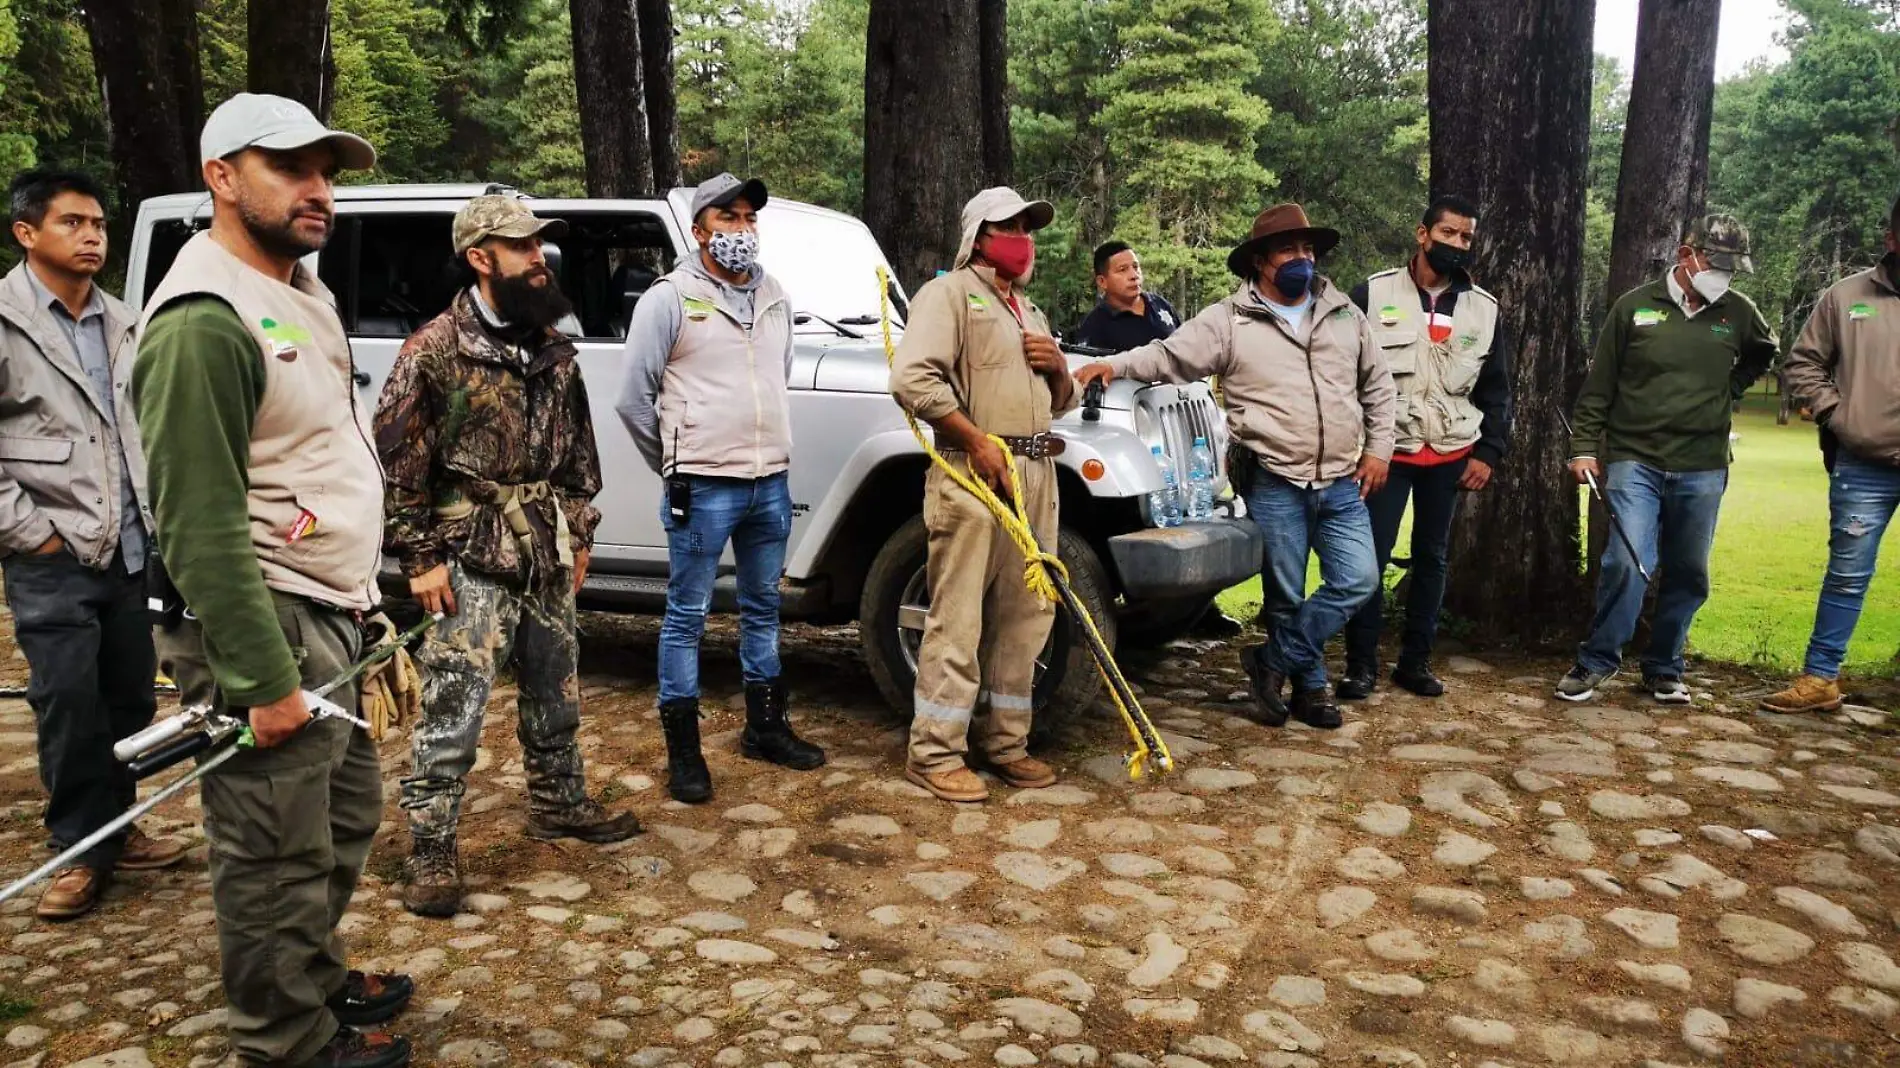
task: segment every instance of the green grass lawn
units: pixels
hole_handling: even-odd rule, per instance
[[[1752,393],[1734,427],[1740,436],[1712,556],[1713,590],[1690,635],[1694,655],[1785,671],[1798,669],[1804,654],[1819,587],[1828,557],[1828,478],[1821,465],[1814,426],[1798,421],[1784,427],[1775,425],[1773,395]],[[1894,523],[1884,539],[1880,563],[1849,652],[1847,672],[1861,675],[1894,673],[1893,655],[1900,646],[1900,522]],[[1229,615],[1251,621],[1261,601],[1258,579],[1225,592],[1219,600]],[[1576,611],[1579,636],[1588,623],[1590,605],[1580,604]],[[1309,589],[1318,584],[1316,561],[1309,569]],[[1402,556],[1409,534],[1402,529],[1399,543]],[[1397,581],[1396,569],[1388,571],[1388,582]]]

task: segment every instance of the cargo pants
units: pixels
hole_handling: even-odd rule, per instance
[[[401,807],[408,811],[411,833],[418,837],[451,838],[455,835],[467,776],[475,761],[486,708],[499,666],[513,660],[517,683],[517,734],[523,754],[531,810],[538,815],[561,812],[585,801],[583,763],[576,737],[580,720],[575,604],[569,572],[563,572],[529,590],[465,568],[459,560],[450,559],[449,570],[457,611],[430,630],[414,658],[424,678],[422,717],[412,730],[413,772],[401,782]]]
[[[988,708],[987,724],[978,730],[978,744],[990,763],[1007,764],[1025,757],[1033,713],[1032,691],[1036,664],[1054,622],[1054,605],[1043,602],[1024,585],[1024,556],[984,504],[934,466],[927,475],[923,515],[928,533],[927,577],[932,597],[920,649],[908,759],[912,769],[934,775],[965,766],[974,713],[980,699]],[[1044,551],[1054,551],[1059,534],[1054,461],[1017,458],[1031,528]],[[956,456],[951,461],[967,473],[967,461]]]
[[[310,1059],[334,1034],[339,1024],[324,1002],[344,988],[349,966],[337,925],[347,910],[381,818],[382,784],[376,746],[363,730],[339,719],[316,719],[276,748],[246,750],[201,780],[202,804],[231,1043],[245,1064],[300,1064]],[[354,615],[274,592],[278,621],[299,663],[303,687],[314,690],[343,672],[363,652],[364,634]],[[222,703],[210,673],[205,639],[198,624],[189,620],[154,634],[161,669],[178,682],[183,703]],[[333,691],[328,698],[350,711],[359,707],[355,684]]]

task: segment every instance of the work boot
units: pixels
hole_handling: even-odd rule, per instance
[[[605,844],[623,841],[642,832],[642,826],[631,812],[614,812],[592,799],[584,798],[574,804],[556,811],[531,815],[524,831],[531,838],[548,841],[570,838],[594,844]]]
[[[1032,757],[1025,756],[1006,764],[992,764],[990,770],[1008,785],[1018,789],[1040,789],[1054,785],[1057,780],[1057,773],[1053,767]]]
[[[183,859],[189,848],[186,844],[175,839],[156,839],[146,836],[141,830],[134,826],[127,837],[116,865],[119,870],[153,870],[171,867]]]
[[[1367,698],[1376,690],[1378,669],[1376,660],[1355,659],[1349,658],[1346,672],[1336,684],[1336,695],[1341,700],[1355,701]]]
[[[1268,664],[1266,645],[1256,645],[1242,650],[1240,660],[1250,682],[1250,687],[1256,706],[1255,721],[1270,727],[1281,727],[1286,722],[1288,711],[1283,695],[1288,680],[1286,674]]]
[[[451,917],[459,911],[463,890],[459,871],[456,840],[453,836],[429,836],[413,835],[412,852],[405,865],[407,882],[403,894],[404,907],[415,915],[439,918]]]
[[[305,1062],[304,1068],[403,1068],[410,1063],[411,1047],[408,1039],[380,1032],[366,1032],[344,1024],[310,1061]]]
[[[325,1001],[326,1005],[342,1025],[360,1027],[384,1022],[400,1014],[407,1006],[414,992],[414,983],[408,976],[399,974],[368,974],[352,969],[347,974],[345,986]]]
[[[929,773],[907,766],[905,776],[907,780],[925,789],[942,800],[960,803],[973,803],[985,801],[989,795],[988,788],[981,778],[967,767],[958,767],[944,772]]]
[[[1844,701],[1837,680],[1831,680],[1808,674],[1802,674],[1789,687],[1766,698],[1761,703],[1763,708],[1769,711],[1786,714],[1831,712],[1839,709]]]
[[[694,804],[703,803],[711,799],[713,791],[709,770],[703,758],[699,733],[699,704],[696,698],[685,698],[661,703],[660,718],[667,749],[668,791],[673,798],[684,803]]]
[[[1330,697],[1326,688],[1323,686],[1308,690],[1300,690],[1294,693],[1290,705],[1290,712],[1293,717],[1313,728],[1324,730],[1333,730],[1339,728],[1343,722],[1340,710]]]
[[[38,901],[36,915],[41,919],[55,921],[75,919],[91,911],[96,905],[108,880],[104,874],[84,865],[73,865],[59,870]]]
[[[826,764],[826,755],[821,747],[803,740],[792,729],[787,718],[788,692],[782,681],[775,680],[768,683],[747,683],[745,689],[747,710],[746,723],[741,739],[741,754],[750,759],[761,760],[799,771],[813,770]]]
[[[1401,660],[1392,673],[1392,681],[1402,688],[1418,696],[1433,698],[1441,697],[1446,692],[1443,683],[1432,671],[1428,662],[1422,660],[1412,661]]]

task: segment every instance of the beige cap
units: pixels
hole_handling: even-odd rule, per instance
[[[959,249],[953,266],[961,269],[971,258],[975,241],[983,224],[1007,221],[1024,215],[1026,228],[1031,231],[1040,230],[1053,222],[1054,208],[1048,201],[1027,201],[1012,188],[1000,186],[982,190],[966,204],[961,215],[963,227]]]
[[[367,170],[375,166],[376,152],[366,140],[354,134],[327,128],[303,104],[288,98],[267,94],[239,93],[214,110],[201,130],[201,163],[223,158],[252,147],[285,152],[325,141],[332,147],[339,165],[344,169]]]
[[[486,195],[472,199],[455,215],[452,225],[452,237],[454,252],[458,257],[483,240],[492,236],[516,239],[539,235],[557,241],[567,233],[567,224],[561,219],[541,219],[536,217],[521,198],[504,195]]]

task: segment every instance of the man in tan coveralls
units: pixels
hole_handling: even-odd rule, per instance
[[[1004,452],[988,436],[1000,436],[1017,458],[1027,515],[1039,546],[1053,552],[1058,536],[1057,486],[1053,461],[1063,443],[1049,434],[1052,417],[1075,407],[1074,383],[1043,314],[1020,289],[1034,270],[1034,232],[1051,223],[1054,209],[1046,201],[1027,202],[1011,188],[994,187],[977,194],[962,210],[963,234],[953,270],[924,285],[913,300],[891,376],[891,393],[904,408],[934,427],[939,450],[958,468],[988,484],[1006,499],[1010,491]],[[979,802],[989,796],[986,784],[966,765],[971,721],[980,697],[990,713],[978,739],[989,767],[1002,781],[1017,788],[1041,788],[1055,783],[1054,769],[1027,755],[1035,659],[1049,636],[1055,610],[1027,589],[1021,552],[984,505],[935,466],[927,475],[923,514],[928,530],[928,580],[933,599],[922,639],[906,777],[946,801]]]

